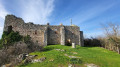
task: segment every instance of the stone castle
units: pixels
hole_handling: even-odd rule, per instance
[[[24,36],[28,35],[32,38],[30,39],[35,43],[39,43],[37,44],[45,46],[51,44],[51,45],[54,44],[59,44],[64,45],[70,43],[70,44],[74,43],[81,46],[84,46],[83,39],[83,33],[78,26],[72,26],[74,25],[69,26],[65,26],[61,24],[62,25],[49,25],[49,23],[48,23],[45,25],[34,24],[30,22],[29,23],[25,23],[22,19],[22,18],[17,17],[13,15],[8,15],[5,17],[4,30],[5,31],[10,31],[12,30],[16,32],[19,32],[19,34]]]

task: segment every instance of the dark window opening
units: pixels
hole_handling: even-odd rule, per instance
[[[8,32],[9,34],[12,30],[12,26],[8,26]]]
[[[67,46],[71,46],[72,44],[71,45],[71,40],[69,38],[66,43]]]
[[[56,32],[55,30],[55,34],[58,34],[57,30]]]
[[[38,39],[36,42],[38,43]]]
[[[37,35],[37,30],[35,30],[35,35]]]

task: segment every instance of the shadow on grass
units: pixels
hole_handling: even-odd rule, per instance
[[[82,60],[78,58],[71,58],[70,61],[71,64],[82,64]]]
[[[85,49],[94,48],[96,47],[89,46],[85,46],[83,47],[76,47],[76,49]],[[95,46],[98,47],[100,46]]]
[[[54,49],[54,47],[50,47],[48,46],[44,48],[43,51],[50,51]]]
[[[100,46],[83,46],[86,47],[102,47]]]

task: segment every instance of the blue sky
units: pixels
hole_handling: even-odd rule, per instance
[[[101,36],[103,35],[103,30],[101,24],[103,24],[111,22],[120,25],[120,0],[0,0],[0,37],[3,31],[4,23],[4,17],[8,14],[12,14],[18,16],[16,17],[21,17],[26,22],[32,22],[36,24],[46,24],[48,22],[52,25],[60,25],[58,24],[63,23],[65,25],[70,25],[70,20],[72,17],[73,23],[74,25],[78,25],[83,32],[84,30],[84,33],[85,37],[89,37],[94,36],[92,37]]]

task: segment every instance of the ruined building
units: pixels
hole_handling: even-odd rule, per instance
[[[61,24],[62,25],[49,25],[49,23],[45,25],[34,24],[29,22],[30,23],[25,23],[22,19],[17,17],[13,15],[8,15],[5,17],[4,30],[5,31],[10,31],[12,30],[16,32],[16,31],[20,33],[19,34],[24,36],[29,35],[30,35],[31,38],[34,43],[38,43],[39,45],[43,45],[45,46],[51,44],[59,44],[64,45],[68,43],[74,43],[81,46],[85,46],[83,44],[83,33],[78,26],[71,26],[73,25],[69,26],[65,26]]]

